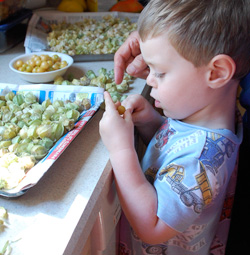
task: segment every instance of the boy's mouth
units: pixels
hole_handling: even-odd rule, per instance
[[[155,98],[152,94],[151,92],[150,96],[155,100],[154,104],[156,108],[160,108],[160,101],[159,101],[156,99]]]
[[[160,108],[160,101],[156,100],[155,99],[155,103],[154,103],[156,108]]]

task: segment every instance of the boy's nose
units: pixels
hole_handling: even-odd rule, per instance
[[[154,75],[150,72],[148,76],[147,77],[146,81],[147,85],[151,86],[152,87],[156,87],[157,86]]]

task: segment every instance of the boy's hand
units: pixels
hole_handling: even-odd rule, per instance
[[[130,149],[134,148],[134,126],[132,120],[131,113],[127,109],[122,118],[117,110],[118,106],[114,104],[108,92],[104,92],[105,104],[105,111],[101,120],[99,124],[99,128],[101,137],[105,145],[110,153],[115,153],[122,150]]]
[[[131,95],[126,98],[123,102],[124,107],[130,111],[132,115],[132,119],[135,126],[143,126],[149,122],[152,121],[152,117],[155,115],[155,111],[152,106],[143,96],[136,94],[135,95]]]
[[[144,142],[145,142],[146,145],[151,139],[164,120],[163,116],[161,116],[143,96],[139,95],[130,95],[132,96],[128,96],[123,102],[123,106],[124,105],[126,109],[130,111],[132,115],[132,120]]]

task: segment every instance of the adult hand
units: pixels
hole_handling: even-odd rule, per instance
[[[118,50],[115,54],[114,59],[114,63],[115,81],[118,85],[122,82],[124,73],[126,71],[129,75],[140,78],[145,79],[146,79],[149,73],[149,70],[146,63],[145,63],[141,54],[139,42],[140,41],[140,37],[137,31],[133,31],[130,35]]]

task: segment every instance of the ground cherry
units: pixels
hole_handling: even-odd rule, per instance
[[[36,64],[34,60],[32,58],[30,61],[29,59],[29,64],[32,68],[36,66]]]
[[[48,60],[48,55],[42,55],[40,56],[41,60],[41,61],[45,61]]]
[[[23,61],[21,60],[17,60],[15,64],[16,67],[18,68],[22,66],[23,65]]]
[[[29,65],[27,65],[26,70],[26,72],[32,72],[32,67]]]
[[[120,105],[121,106],[118,106],[117,110],[120,115],[124,114],[126,110],[124,106]]]
[[[42,62],[40,67],[44,69],[45,70],[47,70],[49,68],[49,64],[45,61]]]
[[[24,72],[29,72],[36,73],[47,72],[57,70],[65,67],[68,65],[67,61],[63,60],[56,54],[52,56],[45,54],[39,56],[34,54],[30,59],[25,62],[24,62],[20,59],[19,59],[14,63],[14,67],[18,70]]]

